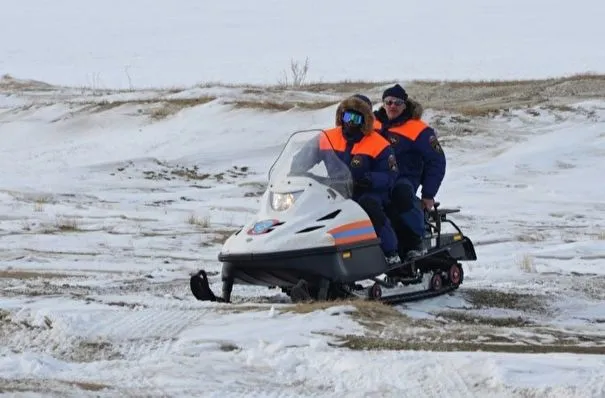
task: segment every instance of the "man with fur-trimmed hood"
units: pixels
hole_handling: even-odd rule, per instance
[[[425,222],[423,208],[430,210],[434,207],[434,199],[445,175],[446,165],[446,159],[434,129],[421,120],[423,109],[419,103],[409,98],[407,92],[398,84],[386,89],[382,94],[383,105],[374,114],[375,118],[374,129],[391,142],[395,152],[400,174],[392,193],[392,202],[400,215],[407,233],[405,241],[408,251],[408,259],[423,254],[422,237],[425,231]],[[416,191],[422,185],[421,202],[416,196]]]
[[[399,173],[394,152],[389,142],[373,129],[374,119],[371,106],[357,96],[352,96],[342,101],[337,108],[335,118],[336,127],[326,130],[319,138],[319,142],[311,142],[295,156],[293,169],[299,171],[308,170],[322,160],[330,174],[330,165],[334,160],[334,154],[348,167],[353,181],[352,199],[359,203],[368,215],[381,242],[382,249],[389,264],[399,263],[397,239],[383,208],[388,202],[393,185]]]

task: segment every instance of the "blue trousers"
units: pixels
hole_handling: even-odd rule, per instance
[[[370,193],[364,193],[354,200],[364,209],[364,210],[368,215],[381,242],[381,247],[385,255],[390,255],[398,252],[398,244],[396,235],[388,218],[384,209],[384,205],[387,199],[378,194]]]
[[[424,211],[422,207],[420,199],[415,194],[416,190],[412,183],[407,178],[400,178],[396,182],[391,195],[391,200],[404,226],[417,237],[423,237],[425,232],[425,218]]]

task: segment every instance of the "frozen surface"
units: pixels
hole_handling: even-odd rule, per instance
[[[306,314],[287,312],[288,299],[282,292],[248,287],[236,290],[237,300],[252,299],[252,304],[238,304],[235,309],[196,302],[188,291],[187,274],[202,266],[211,272],[221,271],[216,259],[220,241],[253,216],[268,168],[291,130],[330,124],[334,108],[309,112],[258,113],[252,110],[236,110],[213,102],[186,110],[153,124],[124,106],[97,113],[66,114],[61,104],[23,110],[17,97],[0,125],[3,142],[0,165],[5,172],[0,189],[0,253],[3,285],[0,374],[5,391],[51,392],[61,396],[75,384],[78,393],[189,396],[204,391],[210,396],[434,396],[600,396],[603,392],[603,356],[577,353],[545,354],[409,351],[352,351],[338,347],[340,335],[365,335],[365,329],[351,318],[354,309],[335,307]],[[520,112],[487,120],[488,126],[475,135],[459,137],[441,133],[450,167],[439,198],[446,206],[463,208],[456,221],[476,242],[479,260],[466,266],[465,286],[454,295],[402,306],[398,310],[420,323],[382,331],[382,337],[408,341],[462,339],[466,336],[477,344],[495,338],[516,343],[584,345],[598,351],[605,341],[602,307],[605,209],[599,199],[605,192],[599,183],[605,146],[604,102],[578,104],[585,112],[556,114],[538,108],[530,119]],[[550,297],[545,310],[513,308],[497,303],[473,310],[476,316],[521,318],[537,324],[536,328],[502,327],[495,330],[455,323],[423,329],[446,316],[442,311],[470,311],[473,291]],[[184,167],[209,176],[196,180],[171,173]],[[219,289],[218,278],[212,274],[212,286]]]

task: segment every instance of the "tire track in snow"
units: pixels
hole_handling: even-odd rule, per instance
[[[417,392],[420,394],[424,393],[424,396],[438,396],[452,398],[465,398],[474,396],[474,392],[469,387],[460,374],[458,367],[453,361],[448,361],[445,367],[439,360],[423,366],[422,373],[424,381],[422,384],[422,390]],[[430,394],[426,393],[430,390]]]

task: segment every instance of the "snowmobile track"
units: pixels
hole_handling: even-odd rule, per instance
[[[472,391],[456,369],[452,369],[452,365],[448,364],[449,369],[447,369],[437,360],[433,364],[425,367],[425,371],[421,373],[425,377],[425,382],[421,383],[422,387],[416,396],[423,396],[422,393],[427,394],[424,396],[439,396],[451,398],[464,398],[474,396]]]

